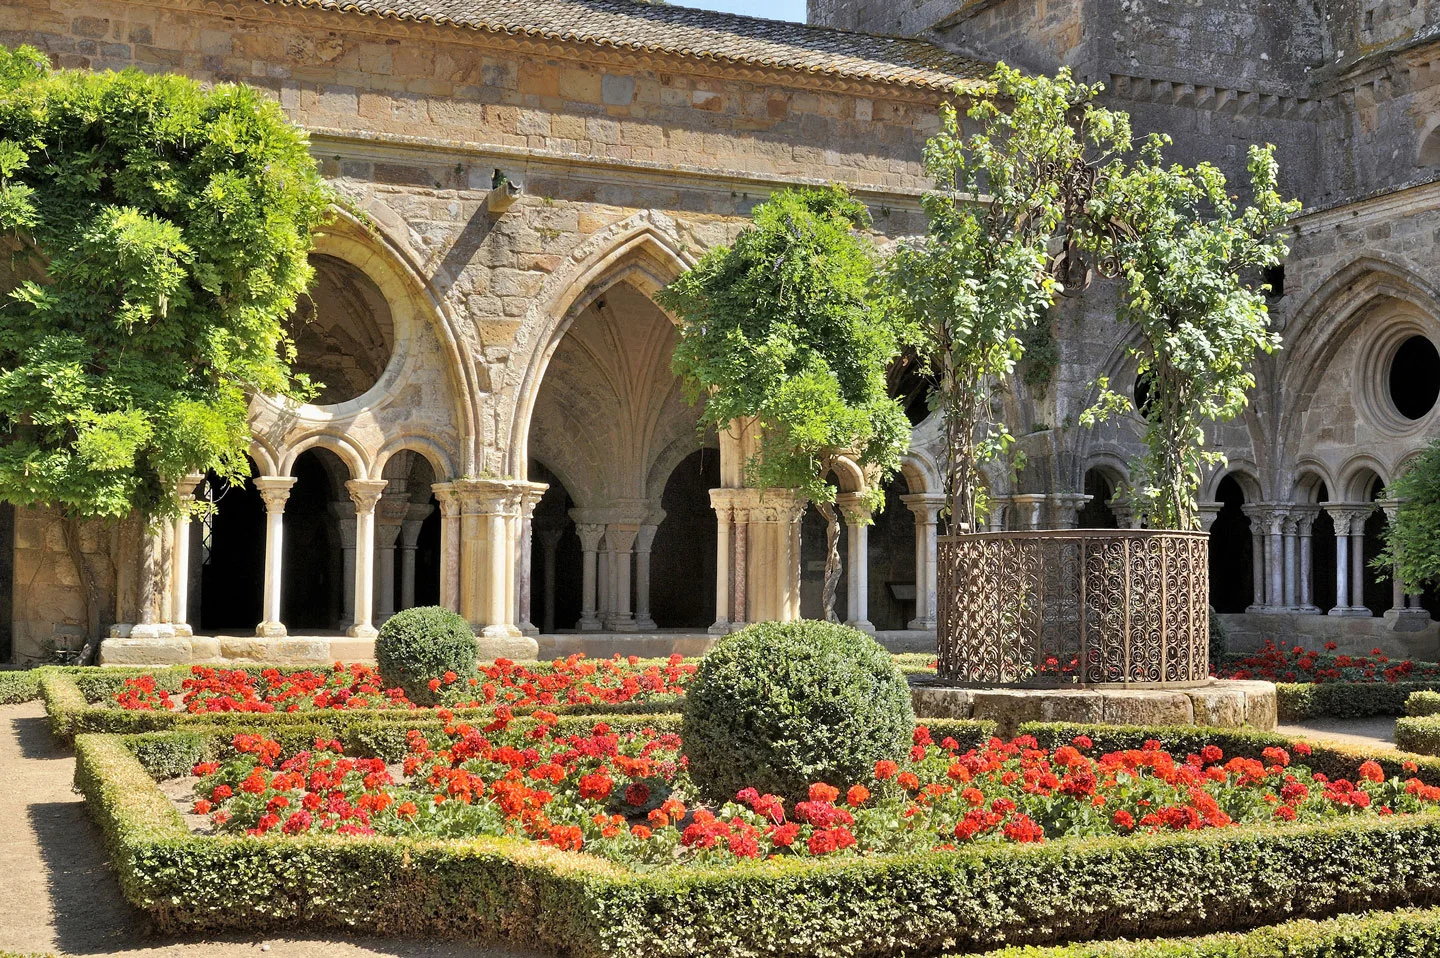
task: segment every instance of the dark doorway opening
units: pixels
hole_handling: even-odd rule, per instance
[[[1217,486],[1217,498],[1223,505],[1210,531],[1209,565],[1211,588],[1211,604],[1219,613],[1243,613],[1254,601],[1253,564],[1254,560],[1250,518],[1243,514],[1244,494],[1238,482],[1231,476],[1225,476]]]

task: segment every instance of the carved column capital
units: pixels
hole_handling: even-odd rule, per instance
[[[373,514],[375,508],[387,483],[385,480],[352,480],[345,481],[345,486],[351,500],[355,505],[357,515],[366,515]]]
[[[836,495],[836,505],[844,516],[845,522],[848,526],[868,525],[873,521],[873,511],[865,501],[863,495],[857,492],[843,492]]]
[[[576,530],[581,542],[583,551],[592,552],[597,551],[601,540],[605,534],[606,528],[603,524],[595,523],[577,523]]]
[[[267,512],[274,514],[283,513],[284,509],[292,488],[297,480],[293,477],[258,477],[252,480],[266,505]]]

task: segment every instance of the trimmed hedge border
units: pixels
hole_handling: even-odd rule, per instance
[[[1406,714],[1408,698],[1415,693],[1440,693],[1440,681],[1406,681],[1391,683],[1363,683],[1341,682],[1309,683],[1276,683],[1278,716],[1281,721],[1301,721],[1314,718],[1358,718],[1378,716],[1398,716]]]
[[[39,684],[40,678],[38,669],[28,669],[24,670],[0,670],[0,705],[28,702],[39,697]],[[4,958],[5,953],[0,952],[0,958]]]
[[[1392,958],[1396,956],[1426,956],[1440,953],[1440,909],[1408,910],[1350,915],[1321,921],[1299,920],[1242,933],[1223,933],[1188,939],[1097,942],[1055,947],[1017,947],[987,953],[983,958]]]
[[[1204,832],[1072,840],[1036,845],[993,845],[924,854],[824,860],[782,860],[720,868],[687,867],[661,872],[634,872],[611,863],[509,839],[440,840],[200,836],[190,834],[141,761],[160,771],[224,744],[218,733],[196,731],[138,736],[82,735],[76,740],[77,784],[104,832],[126,897],[164,930],[336,927],[396,935],[479,935],[581,956],[882,956],[1131,935],[1186,934],[1363,910],[1440,903],[1440,815],[1346,820],[1299,826],[1230,828]],[[1207,740],[1230,739],[1232,748],[1281,737],[1208,729]],[[1165,739],[1169,729],[1114,730],[1117,736]],[[1031,726],[1056,737],[1087,726]],[[1184,751],[1189,739],[1167,743]]]
[[[145,674],[155,675],[159,686],[175,692],[191,667],[183,666],[160,669],[88,670],[82,673],[57,669],[39,669],[38,690],[45,703],[51,730],[57,737],[68,740],[81,733],[133,733],[200,726],[235,725],[282,728],[291,725],[418,722],[433,721],[434,710],[366,709],[262,713],[202,713],[126,710],[96,701],[115,694],[127,678]],[[517,716],[544,709],[560,716],[609,716],[671,714],[678,718],[683,699],[679,696],[657,696],[644,701],[525,707],[512,710]],[[494,707],[451,709],[457,718],[474,724],[491,720]],[[259,672],[265,666],[248,666],[245,671]]]

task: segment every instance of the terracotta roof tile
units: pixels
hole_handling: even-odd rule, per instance
[[[947,52],[923,40],[863,34],[676,6],[646,4],[627,0],[260,0],[269,3],[453,25],[485,31],[659,53],[915,87],[950,90],[958,81],[985,77],[991,65]]]

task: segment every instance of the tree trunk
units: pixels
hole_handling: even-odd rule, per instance
[[[826,521],[827,545],[826,561],[822,594],[822,615],[826,622],[840,622],[835,612],[835,603],[841,569],[841,563],[838,545],[840,532],[840,526],[836,509],[834,503],[816,502],[817,510]]]
[[[98,652],[99,640],[99,599],[98,588],[93,571],[83,556],[80,543],[80,519],[66,515],[62,519],[62,532],[66,547],[81,584],[81,594],[85,627],[85,636],[77,663],[84,665],[92,664]]]

